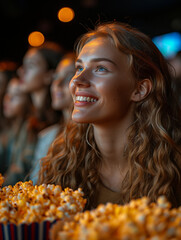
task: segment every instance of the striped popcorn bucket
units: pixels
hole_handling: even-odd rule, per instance
[[[23,224],[17,225],[9,223],[8,224],[4,224],[0,223],[0,240],[49,240],[49,231],[51,227],[56,221],[56,220],[52,222],[48,221],[46,221],[39,223]]]

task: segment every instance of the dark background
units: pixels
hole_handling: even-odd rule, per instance
[[[99,22],[116,20],[128,23],[152,37],[173,31],[177,31],[181,32],[181,0],[104,0],[45,0],[0,0],[0,29],[1,33],[0,38],[0,60],[11,60],[21,62],[24,55],[29,45],[27,39],[30,32],[35,31],[41,31],[45,36],[46,40],[51,40],[60,43],[65,49],[69,50],[73,49],[73,46],[76,39],[90,28],[93,28],[95,24]],[[67,6],[74,8],[75,16],[74,20],[68,23],[62,23],[57,18],[57,13],[60,8]]]

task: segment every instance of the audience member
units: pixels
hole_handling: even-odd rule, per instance
[[[38,143],[37,144],[35,152],[33,168],[31,173],[30,178],[33,182],[35,185],[37,183],[39,167],[39,160],[46,155],[50,145],[57,135],[63,130],[64,126],[64,125],[68,120],[70,117],[70,112],[71,114],[70,107],[72,110],[72,97],[69,90],[69,82],[75,73],[75,55],[72,53],[71,53],[64,55],[64,56],[62,60],[61,59],[57,67],[54,75],[54,79],[52,83],[51,89],[52,103],[52,107],[54,110],[61,111],[62,113],[61,118],[60,116],[59,122],[46,128],[39,133]]]
[[[45,128],[53,124],[58,122],[60,117],[60,111],[56,111],[52,109],[51,104],[50,86],[52,82],[55,69],[58,63],[63,56],[63,52],[59,45],[55,43],[51,42],[47,42],[41,46],[37,48],[30,48],[25,55],[23,61],[23,65],[18,69],[18,73],[20,78],[22,82],[22,91],[30,93],[35,110],[35,117],[31,119],[30,123],[31,127],[35,129],[38,133]]]
[[[10,61],[1,61],[0,64],[0,135],[2,130],[3,132],[7,126],[7,119],[4,118],[3,109],[3,100],[6,89],[7,86],[10,79],[12,78],[16,71],[17,67],[17,63]]]
[[[179,51],[173,58],[169,60],[170,64],[172,65],[174,69],[173,76],[174,76],[173,81],[173,86],[176,98],[178,99],[180,105],[181,107],[181,51]]]
[[[39,177],[39,183],[59,184],[64,188],[69,186],[73,189],[82,188],[87,199],[87,208],[94,208],[101,203],[111,202],[120,204],[128,202],[132,199],[148,196],[151,201],[156,201],[160,195],[165,195],[174,207],[181,204],[181,196],[180,192],[181,182],[181,127],[180,110],[173,97],[171,86],[171,76],[166,61],[149,37],[134,28],[117,22],[100,24],[95,30],[83,35],[77,46],[76,72],[69,85],[74,102],[74,106],[72,114],[72,120],[67,126],[63,135],[55,139],[46,157],[42,159]]]
[[[28,172],[31,167],[34,150],[36,142],[36,138],[28,128],[28,118],[30,115],[32,109],[32,105],[31,100],[29,95],[21,91],[21,82],[17,77],[13,77],[10,81],[7,87],[6,93],[4,97],[3,105],[3,109],[5,117],[10,120],[10,124],[7,131],[6,131],[4,136],[3,153],[3,157],[1,160],[1,172],[5,177],[5,185],[13,185],[20,180],[23,181]]]

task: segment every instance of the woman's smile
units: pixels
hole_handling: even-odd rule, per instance
[[[74,99],[74,106],[80,107],[82,106],[86,106],[91,104],[91,105],[96,103],[98,100],[98,98],[91,94],[87,92],[76,92]]]

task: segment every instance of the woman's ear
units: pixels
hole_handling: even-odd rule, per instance
[[[141,101],[142,100],[148,96],[152,89],[152,83],[150,79],[145,79],[143,80],[138,82],[136,87],[132,94],[131,99],[132,101],[137,102]]]

